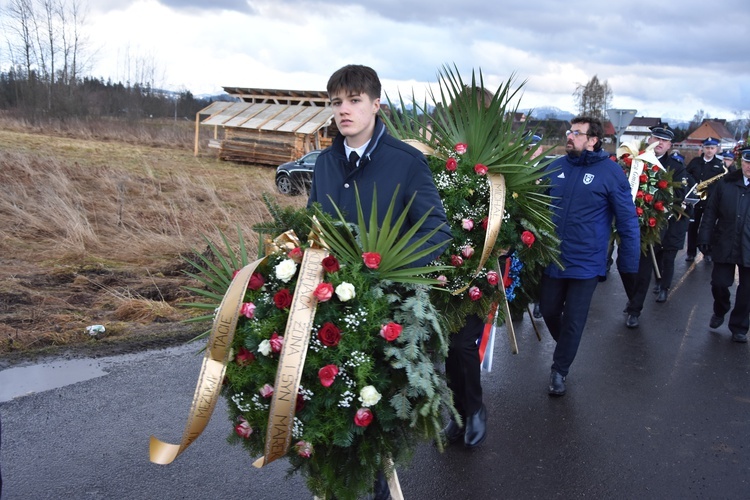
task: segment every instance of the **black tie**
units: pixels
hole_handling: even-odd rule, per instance
[[[350,155],[349,156],[349,161],[350,167],[354,169],[355,168],[357,167],[357,163],[360,158],[360,157],[356,151],[351,151]]]

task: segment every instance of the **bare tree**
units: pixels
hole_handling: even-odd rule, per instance
[[[4,28],[6,32],[6,40],[11,64],[17,68],[22,68],[25,77],[30,79],[36,60],[34,41],[33,10],[31,0],[10,0],[5,10],[5,19]]]
[[[601,83],[595,74],[589,82],[584,85],[579,84],[573,94],[577,101],[579,115],[590,116],[606,120],[606,110],[611,107],[612,96],[613,94],[606,80]]]

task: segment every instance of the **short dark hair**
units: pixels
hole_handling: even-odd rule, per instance
[[[597,137],[597,142],[594,147],[595,152],[602,148],[604,133],[604,128],[600,119],[589,116],[579,116],[571,119],[571,124],[589,124],[589,129],[587,133],[588,137]]]
[[[381,90],[381,84],[377,74],[372,68],[365,66],[352,64],[343,67],[336,71],[329,79],[327,86],[327,90],[329,97],[343,90],[349,93],[364,93],[374,100],[380,98]]]

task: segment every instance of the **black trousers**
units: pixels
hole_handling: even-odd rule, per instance
[[[661,249],[656,251],[656,257],[661,277],[658,282],[661,289],[670,289],[674,275],[675,261],[678,250],[674,249]]]
[[[478,341],[482,334],[484,326],[484,320],[476,315],[467,316],[465,324],[458,332],[451,334],[448,355],[445,364],[447,380],[447,384],[453,393],[455,407],[462,417],[470,416],[481,408],[482,404],[481,369],[479,358],[479,350]]]
[[[750,267],[724,263],[714,263],[712,271],[711,288],[714,300],[713,309],[715,315],[723,317],[731,308],[730,293],[729,289],[734,283],[736,269],[738,270],[739,282],[737,287],[734,307],[731,312],[728,324],[729,330],[733,333],[747,334],[750,326]]]
[[[639,262],[639,268],[633,288],[626,287],[626,294],[628,298],[628,303],[626,309],[627,314],[635,316],[640,316],[644,303],[645,299],[648,294],[651,280],[651,275],[653,271],[653,263],[650,254],[645,255],[641,254]],[[623,279],[624,284],[627,281]]]
[[[706,205],[705,201],[697,202],[693,209],[693,213],[692,220],[689,224],[687,232],[687,248],[686,253],[690,256],[696,256],[697,248],[697,241],[699,228]]]
[[[540,311],[547,327],[557,344],[554,351],[552,369],[566,377],[577,352],[585,325],[594,291],[599,281],[598,277],[586,279],[552,278],[544,274],[541,281],[540,302]]]

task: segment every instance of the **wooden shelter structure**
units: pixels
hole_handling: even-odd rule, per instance
[[[225,92],[235,98],[234,102],[216,101],[198,112],[196,116],[195,149],[196,157],[199,150],[199,126],[214,126],[214,136],[208,146],[218,148],[220,158],[225,160],[275,166],[296,159],[313,150],[327,147],[335,135],[335,127],[327,93],[320,91],[304,91],[224,87]],[[223,130],[223,137],[219,140],[219,129]]]

